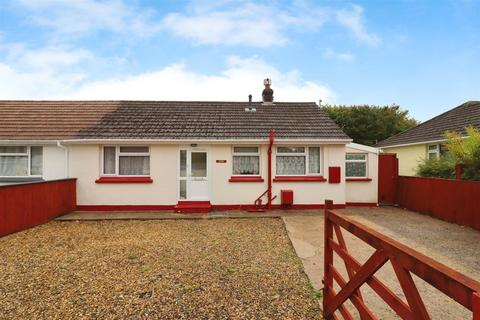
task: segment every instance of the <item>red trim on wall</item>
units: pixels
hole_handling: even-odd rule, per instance
[[[357,202],[346,202],[346,206],[349,207],[376,207],[378,206],[377,203]]]
[[[152,211],[173,210],[175,205],[77,205],[77,210],[80,211]]]
[[[262,182],[265,180],[260,176],[232,176],[229,180],[229,182]]]
[[[175,209],[175,205],[78,205],[76,210],[81,211],[149,211],[172,211]],[[211,205],[211,210],[215,211],[236,210],[249,210],[257,208],[254,204],[228,204],[226,205]],[[324,204],[293,204],[290,209],[302,210],[300,209],[324,209]],[[347,206],[344,204],[334,204],[334,209],[342,209]],[[284,209],[278,204],[272,205],[272,209]]]
[[[229,204],[227,205],[212,205],[212,210],[215,211],[240,210],[249,210],[256,209],[256,206],[252,204]],[[294,204],[288,208],[293,209],[299,210],[304,209],[324,209],[324,204]],[[346,207],[345,204],[334,204],[334,209],[342,209]],[[274,204],[276,205],[271,205],[271,209],[284,209],[280,204]]]
[[[101,177],[96,180],[95,179],[95,183],[153,183],[153,180],[149,177]]]
[[[373,180],[370,178],[346,178],[346,181],[349,182],[369,182]]]
[[[275,182],[323,182],[328,181],[322,176],[277,176],[272,180]]]

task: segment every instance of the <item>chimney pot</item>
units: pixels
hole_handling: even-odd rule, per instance
[[[266,104],[272,104],[273,102],[273,92],[274,92],[271,88],[271,79],[267,78],[268,79],[264,79],[264,83],[265,87],[263,91],[262,90],[262,95],[263,103]]]

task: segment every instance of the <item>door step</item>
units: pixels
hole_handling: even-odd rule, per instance
[[[176,213],[209,213],[211,210],[211,205],[210,201],[179,201],[177,205],[173,208]]]

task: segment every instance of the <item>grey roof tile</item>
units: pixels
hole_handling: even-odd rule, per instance
[[[255,139],[267,137],[270,128],[274,129],[278,138],[319,139],[350,139],[315,103],[287,103],[277,102],[273,105],[263,105],[257,102],[252,103],[257,112],[245,112],[248,102],[199,102],[177,101],[0,101],[0,140],[28,140],[33,139],[44,140],[67,139],[214,139],[222,140],[229,139]]]
[[[461,105],[422,123],[415,127],[384,140],[378,143],[375,147],[385,147],[392,146],[415,143],[419,143],[439,140],[443,140],[445,132],[450,131],[454,131],[463,134],[465,133],[465,127],[472,126],[480,129],[480,101],[470,101]]]

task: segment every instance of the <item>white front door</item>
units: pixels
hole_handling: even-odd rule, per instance
[[[202,201],[209,200],[208,162],[208,151],[195,148],[193,149],[180,149],[180,157],[179,196],[180,200]]]

